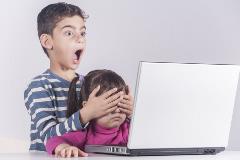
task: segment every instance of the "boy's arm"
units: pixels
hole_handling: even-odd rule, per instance
[[[84,127],[80,122],[80,111],[75,112],[73,115],[64,121],[60,123],[59,123],[55,114],[56,108],[53,104],[53,97],[48,90],[43,87],[34,88],[30,84],[27,90],[26,90],[24,94],[25,102],[26,107],[31,117],[33,124],[31,125],[35,125],[36,129],[36,131],[31,131],[34,132],[38,132],[40,136],[41,140],[45,145],[47,140],[51,137],[58,136],[60,136],[69,131],[75,131],[81,129],[85,128]]]

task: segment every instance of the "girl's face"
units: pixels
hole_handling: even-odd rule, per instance
[[[109,114],[102,117],[96,119],[96,123],[101,126],[105,128],[116,128],[120,126],[125,120],[126,118],[126,114],[122,113],[121,113],[119,109],[116,109],[115,111]]]
[[[116,110],[111,113],[108,114],[102,117],[96,119],[96,124],[97,124],[105,128],[116,128],[120,126],[126,119],[126,114],[121,112],[119,108],[116,109]]]
[[[121,112],[119,108],[116,109],[116,110],[111,113],[110,113],[106,115],[96,119],[96,124],[97,124],[105,128],[116,128],[120,126],[126,119],[126,114]],[[86,104],[86,101],[83,101],[82,104],[84,108]]]

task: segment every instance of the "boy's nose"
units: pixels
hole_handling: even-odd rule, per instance
[[[76,35],[76,41],[79,43],[83,43],[85,41],[85,37],[81,36],[81,35],[80,33],[77,37]]]

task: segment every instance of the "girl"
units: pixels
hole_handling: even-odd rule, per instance
[[[58,136],[51,138],[47,141],[46,149],[49,154],[54,154],[57,156],[66,157],[70,157],[72,156],[77,157],[81,155],[82,150],[86,144],[101,144],[126,145],[128,138],[129,120],[126,118],[129,116],[122,106],[117,108],[117,109],[110,113],[101,117],[94,119],[89,122],[89,127],[85,130],[80,130],[75,132],[71,132],[67,133],[62,136],[58,137]],[[80,93],[80,96],[78,96],[75,89],[78,78],[74,78],[70,86],[69,93],[68,102],[67,117],[71,116],[74,113],[78,110],[84,108],[88,102],[89,97],[90,99],[90,94],[96,87],[100,85],[100,88],[96,95],[97,96],[103,96],[109,89],[113,88],[117,88],[119,92],[121,92],[126,95],[129,95],[129,90],[124,81],[119,75],[112,71],[108,70],[95,70],[90,72],[85,76]],[[80,97],[79,100],[77,97]]]

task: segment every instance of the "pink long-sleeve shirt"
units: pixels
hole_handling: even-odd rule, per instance
[[[94,129],[90,126],[85,130],[81,130],[67,133],[61,136],[56,136],[52,138],[49,139],[46,144],[46,151],[50,154],[54,154],[55,149],[58,145],[63,143],[78,147],[78,148],[83,149],[86,144],[101,145],[101,144],[110,145],[126,145],[128,140],[129,122],[125,121],[120,127],[116,128],[108,129],[95,124]]]

